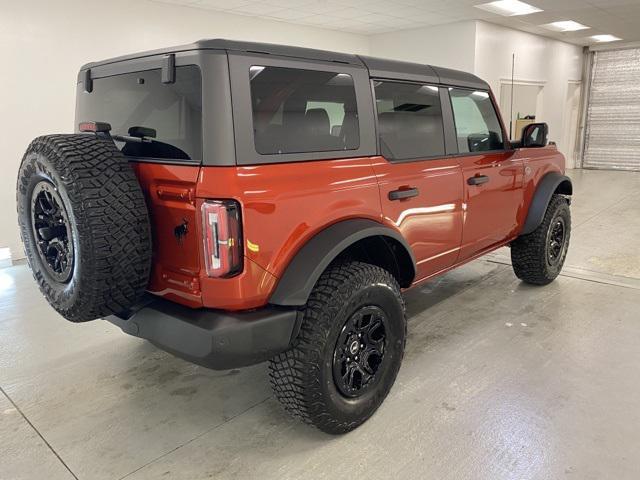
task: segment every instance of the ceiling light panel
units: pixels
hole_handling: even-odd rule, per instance
[[[590,27],[571,20],[565,20],[561,21],[558,21],[543,25],[541,25],[542,27],[552,31],[559,32],[569,32],[582,30],[589,29]]]
[[[592,40],[596,42],[601,43],[617,41],[622,40],[622,39],[613,35],[607,34],[603,34],[601,35],[596,35],[589,37]]]
[[[525,15],[540,12],[544,11],[543,10],[519,0],[500,0],[478,5],[474,7],[504,16],[514,16]]]

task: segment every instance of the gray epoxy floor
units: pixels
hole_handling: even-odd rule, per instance
[[[374,479],[397,478],[420,479],[640,479],[640,195],[640,173],[574,171],[573,235],[565,274],[548,287],[536,288],[519,283],[508,265],[508,251],[500,251],[450,273],[406,296],[410,318],[407,354],[394,389],[378,413],[361,428],[343,437],[328,436],[287,418],[271,395],[264,365],[223,372],[210,371],[178,360],[102,321],[74,326],[57,316],[40,295],[25,265],[0,271],[0,479],[145,479],[149,478]]]

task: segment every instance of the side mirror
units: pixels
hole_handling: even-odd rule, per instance
[[[549,128],[547,123],[535,123],[524,126],[522,133],[521,145],[526,148],[537,147],[545,147],[548,143]]]

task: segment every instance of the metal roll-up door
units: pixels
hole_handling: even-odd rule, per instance
[[[640,49],[628,49],[626,50],[602,51],[594,52],[590,87],[588,100],[583,163],[583,167],[590,168],[632,170],[640,170]]]

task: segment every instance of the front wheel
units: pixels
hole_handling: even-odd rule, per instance
[[[532,233],[518,237],[511,245],[511,258],[514,271],[517,277],[528,283],[538,285],[546,285],[553,281],[559,274],[563,266],[568,249],[571,230],[571,219],[569,205],[567,198],[557,194],[552,196],[541,224]]]
[[[270,360],[271,383],[277,398],[288,412],[327,433],[337,434],[351,431],[366,421],[380,406],[394,383],[403,357],[406,335],[406,322],[404,305],[397,282],[391,274],[380,267],[359,262],[345,262],[330,266],[319,279],[310,296],[305,309],[300,331],[291,349]]]

